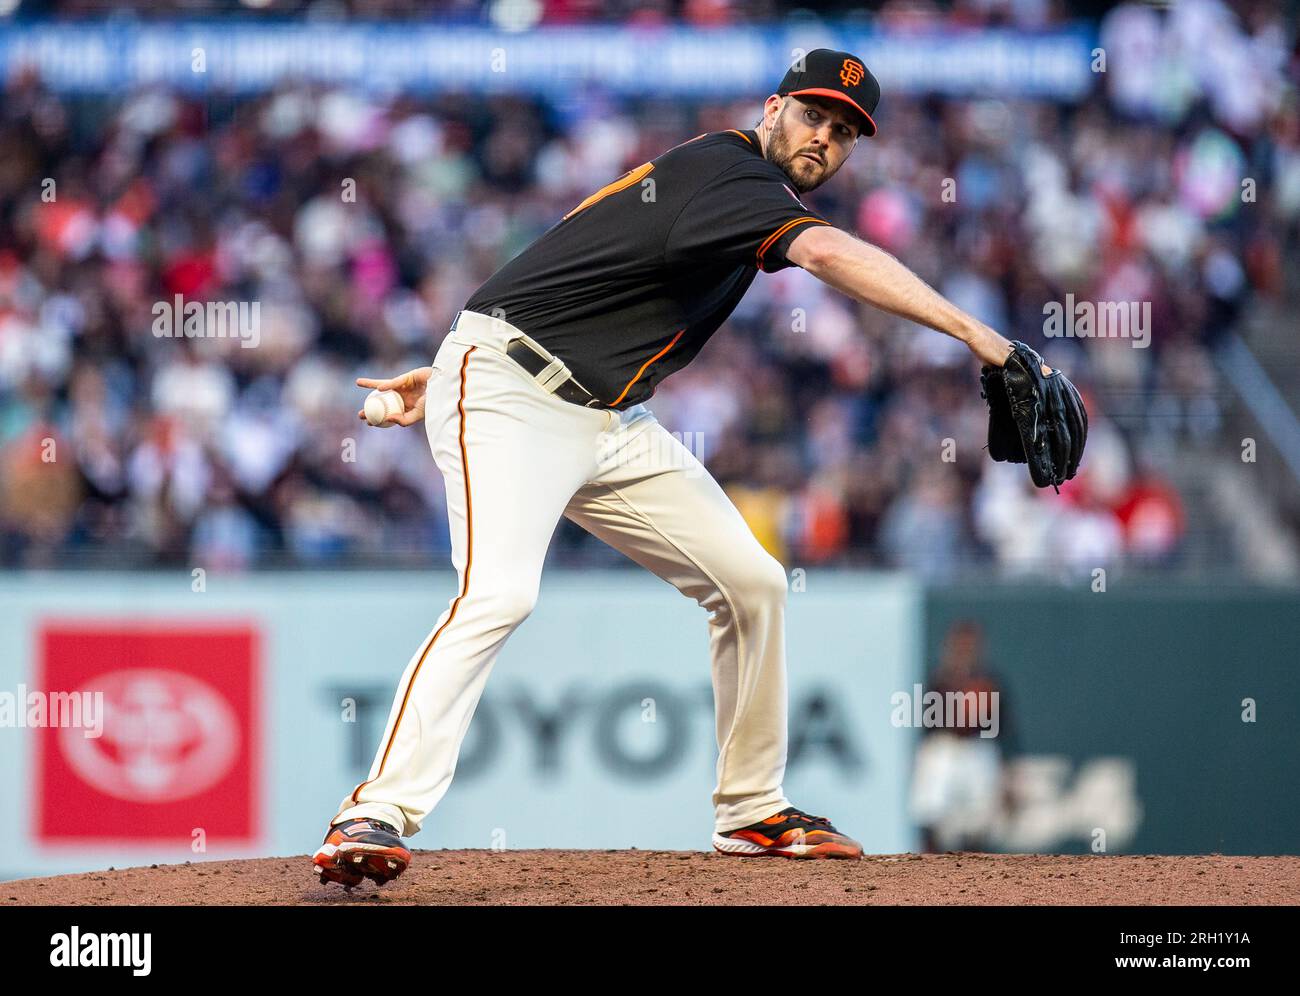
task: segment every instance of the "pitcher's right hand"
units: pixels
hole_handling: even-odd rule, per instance
[[[400,415],[392,416],[390,420],[393,424],[404,426],[412,425],[424,419],[426,388],[433,371],[431,366],[416,368],[396,377],[388,379],[356,378],[356,384],[361,387],[383,391],[394,390],[401,396],[405,410]],[[364,409],[358,412],[359,419],[365,420]]]

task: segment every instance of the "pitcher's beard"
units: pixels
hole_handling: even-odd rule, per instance
[[[810,160],[801,158],[798,150],[792,149],[782,117],[778,117],[769,136],[766,157],[783,171],[797,192],[801,194],[806,193],[817,188],[829,178],[829,173],[824,163],[817,174],[799,172],[797,168],[800,163],[805,163],[804,169],[813,169]]]

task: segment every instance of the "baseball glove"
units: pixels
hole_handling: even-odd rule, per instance
[[[1077,388],[1057,369],[1044,376],[1041,356],[1024,343],[1016,340],[1003,368],[984,366],[981,371],[981,392],[990,410],[988,449],[994,461],[1028,464],[1033,483],[1040,488],[1051,485],[1059,492],[1059,485],[1075,476],[1085,447],[1088,429],[1087,414]]]

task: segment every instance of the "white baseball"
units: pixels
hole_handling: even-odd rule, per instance
[[[365,418],[369,425],[377,427],[391,427],[396,423],[385,421],[390,417],[401,415],[404,411],[404,404],[399,393],[393,390],[383,391],[374,390],[366,397],[363,407]]]

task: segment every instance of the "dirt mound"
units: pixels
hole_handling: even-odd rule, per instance
[[[1294,904],[1300,901],[1300,857],[999,855],[974,853],[874,855],[857,862],[731,858],[710,852],[529,850],[416,851],[413,866],[399,880],[379,888],[368,882],[350,892],[336,885],[323,886],[312,876],[309,856],[144,867],[0,883],[0,905],[88,905],[369,904],[380,905],[677,904],[825,904],[829,905],[1034,904]]]

